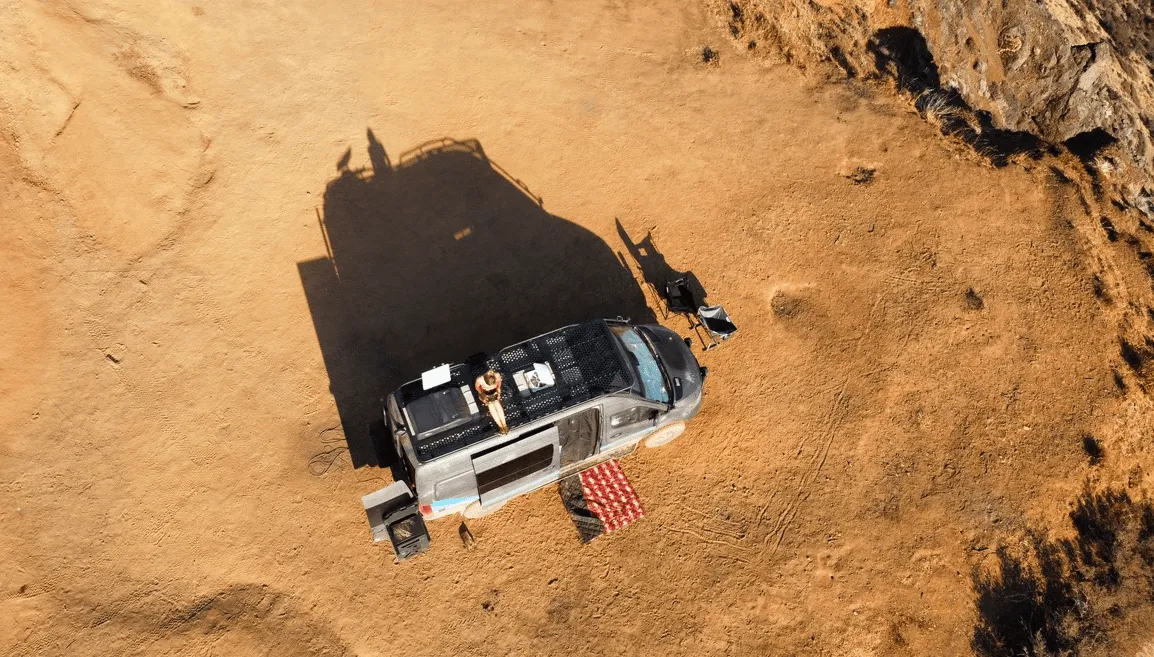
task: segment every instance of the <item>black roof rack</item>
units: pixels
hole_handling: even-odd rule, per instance
[[[568,326],[506,348],[495,355],[452,366],[450,382],[424,391],[420,379],[405,385],[399,391],[399,402],[403,406],[436,392],[466,386],[472,396],[474,379],[490,368],[502,374],[502,402],[510,430],[597,397],[627,390],[633,385],[633,377],[614,336],[604,319]],[[495,434],[497,429],[484,407],[479,405],[479,413],[472,421],[439,431],[435,430],[412,438],[419,461],[426,462],[476,443]],[[555,384],[523,398],[514,383],[514,373],[532,369],[534,363],[549,363],[555,376]]]

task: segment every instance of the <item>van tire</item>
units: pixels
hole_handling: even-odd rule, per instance
[[[507,502],[503,502],[494,506],[483,506],[479,500],[471,503],[461,512],[462,516],[468,519],[477,519],[485,517],[495,513],[505,506]]]
[[[666,445],[674,440],[682,434],[686,427],[685,422],[675,422],[659,429],[649,436],[644,439],[644,445],[648,448],[654,448]]]

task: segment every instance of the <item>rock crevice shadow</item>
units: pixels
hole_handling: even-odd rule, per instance
[[[943,86],[937,65],[924,37],[918,30],[908,27],[888,27],[876,31],[867,44],[867,49],[874,57],[877,71],[893,77],[897,88],[913,97],[915,106],[923,117],[937,124],[943,135],[957,138],[972,148],[996,167],[1006,166],[1013,155],[1024,154],[1034,159],[1041,158],[1044,144],[1039,138],[1027,132],[999,129],[995,127],[990,114],[972,109],[957,91]]]

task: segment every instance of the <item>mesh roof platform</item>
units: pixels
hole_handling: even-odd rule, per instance
[[[486,359],[452,366],[450,382],[430,390],[423,390],[419,380],[402,387],[399,396],[403,407],[445,391],[461,390],[478,408],[480,412],[469,421],[418,435],[413,440],[419,460],[427,462],[495,435],[497,429],[483,406],[479,404],[472,386],[475,379],[489,369],[497,370],[502,376],[502,402],[510,430],[603,395],[629,390],[633,383],[632,376],[614,336],[605,321],[597,320],[565,327],[509,347]],[[516,387],[513,374],[534,368],[534,363],[548,363],[555,375],[555,384],[523,397]]]

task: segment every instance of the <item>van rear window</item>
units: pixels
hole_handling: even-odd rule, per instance
[[[476,473],[478,492],[482,495],[548,468],[552,464],[554,445],[546,445],[492,468]]]

